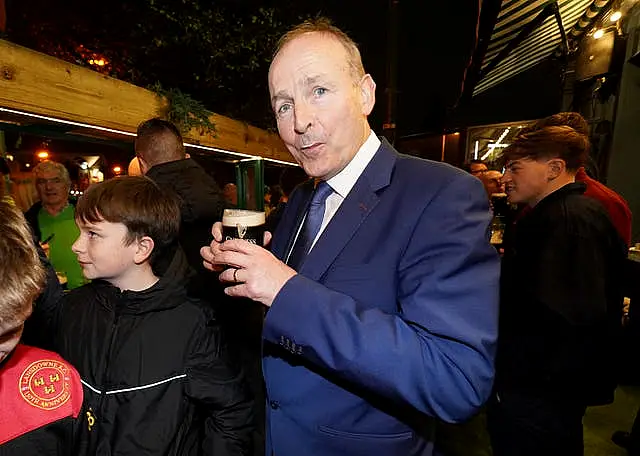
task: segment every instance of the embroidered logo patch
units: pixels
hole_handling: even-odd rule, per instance
[[[21,395],[26,402],[35,407],[45,410],[54,410],[65,404],[69,400],[71,393],[69,368],[65,363],[54,360],[40,360],[30,364],[23,372],[19,381],[19,387]]]

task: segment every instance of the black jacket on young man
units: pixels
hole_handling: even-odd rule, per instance
[[[505,236],[505,250],[502,267],[501,287],[500,334],[497,358],[495,387],[497,391],[509,391],[571,401],[585,406],[612,402],[616,383],[616,354],[619,350],[617,343],[621,328],[622,299],[620,281],[626,253],[626,248],[606,212],[596,200],[583,196],[585,186],[581,182],[564,186],[546,197],[519,220]]]
[[[104,281],[96,280],[67,294],[48,318],[54,329],[54,348],[78,369],[84,386],[85,399],[83,413],[85,420],[80,438],[82,449],[77,455],[216,455],[247,455],[251,453],[251,433],[253,429],[253,404],[240,371],[228,363],[219,329],[208,307],[188,297],[181,283],[186,265],[183,255],[179,252],[163,278],[149,289],[140,292],[122,291]]]

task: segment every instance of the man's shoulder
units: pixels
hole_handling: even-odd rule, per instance
[[[551,206],[546,216],[550,223],[556,223],[563,227],[575,235],[588,236],[598,232],[615,232],[615,229],[605,208],[598,199],[581,194],[574,194],[567,195],[555,205]]]
[[[400,186],[411,186],[412,189],[419,188],[421,193],[426,194],[431,194],[436,193],[448,187],[454,182],[459,185],[470,188],[477,187],[472,192],[484,195],[484,191],[480,191],[482,186],[481,182],[477,179],[464,171],[449,164],[403,154],[397,153],[395,168],[392,178],[391,183]]]
[[[397,152],[397,165],[408,170],[413,170],[418,172],[427,173],[441,174],[445,176],[456,176],[467,175],[468,173],[447,163],[435,161],[419,157],[404,154]]]
[[[203,179],[207,182],[213,179],[197,162],[190,158],[188,159],[172,161],[155,165],[149,169],[147,176],[151,179],[157,182],[168,183],[175,183],[175,176],[190,177],[197,177]],[[195,181],[190,181],[187,183],[196,184],[201,182]]]

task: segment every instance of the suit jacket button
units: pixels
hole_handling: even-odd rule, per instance
[[[279,408],[280,406],[278,401],[272,400],[269,403],[270,407],[274,410],[280,409]]]

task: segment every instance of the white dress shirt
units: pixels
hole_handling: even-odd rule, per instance
[[[336,213],[344,200],[348,195],[362,173],[374,156],[382,143],[372,130],[369,136],[352,159],[342,171],[327,181],[334,192],[327,197],[325,204],[325,209],[321,227],[313,242],[310,251],[314,246],[328,224]]]

